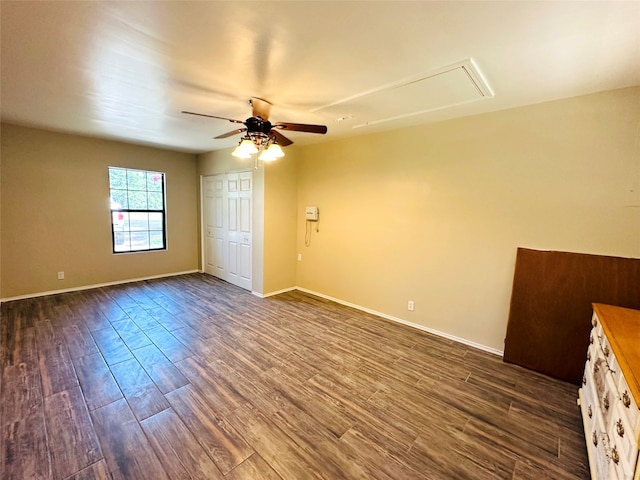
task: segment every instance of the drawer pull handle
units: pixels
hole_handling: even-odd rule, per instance
[[[610,352],[609,349],[608,345],[605,345],[603,348],[603,352],[606,358],[607,357],[608,357]]]
[[[629,408],[631,403],[628,391],[625,390],[622,397],[623,403],[625,407]]]
[[[593,444],[597,447],[598,443],[598,439],[597,434],[596,432],[593,432],[592,439]]]
[[[621,419],[619,419],[616,423],[616,429],[617,433],[620,437],[624,437],[624,428],[622,424]]]
[[[589,405],[588,408],[588,413],[587,411],[589,418],[593,418],[592,417],[593,414],[591,405]]]
[[[606,411],[607,410],[608,410],[610,405],[609,404],[608,394],[603,397],[603,405]]]
[[[616,445],[612,449],[611,453],[611,457],[613,461],[616,465],[618,464],[620,459],[619,456]]]

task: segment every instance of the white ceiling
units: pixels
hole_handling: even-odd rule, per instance
[[[253,95],[272,102],[271,121],[327,124],[328,135],[286,132],[297,145],[503,109],[640,84],[640,1],[544,2],[319,1],[133,2],[40,2],[3,0],[0,5],[1,27],[1,118],[6,122],[191,152],[204,152],[233,146],[239,136],[214,141],[213,137],[238,127],[228,122],[180,114],[182,109],[244,120],[252,113],[246,101]],[[494,96],[486,95],[471,102],[432,106],[440,91],[415,88],[395,88],[400,84],[435,75],[464,60],[471,60]],[[433,82],[447,99],[456,82]]]

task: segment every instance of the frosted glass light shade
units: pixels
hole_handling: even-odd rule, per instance
[[[273,161],[277,159],[277,157],[273,155],[269,152],[269,149],[267,149],[262,152],[258,158],[260,160],[264,162],[268,162]]]
[[[248,138],[244,138],[232,153],[232,155],[241,158],[249,158],[249,156],[258,152],[257,148],[252,141]]]
[[[280,145],[276,144],[272,144],[267,148],[266,152],[267,152],[271,155],[276,158],[279,158],[284,157],[284,153],[281,148]]]

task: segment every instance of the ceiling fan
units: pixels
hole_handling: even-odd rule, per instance
[[[252,116],[243,121],[224,117],[187,111],[181,113],[229,121],[230,122],[244,125],[244,127],[216,136],[215,139],[221,139],[246,132],[233,154],[239,157],[247,158],[252,154],[262,151],[260,159],[265,160],[274,159],[284,154],[279,146],[289,146],[294,142],[277,130],[284,130],[323,134],[327,134],[327,127],[323,125],[306,124],[283,122],[270,123],[269,118],[271,103],[258,97],[252,97],[248,102],[252,109]]]

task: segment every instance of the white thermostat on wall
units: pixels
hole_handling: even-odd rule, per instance
[[[305,210],[305,214],[306,220],[311,221],[318,221],[319,217],[319,211],[317,206],[307,206]]]

